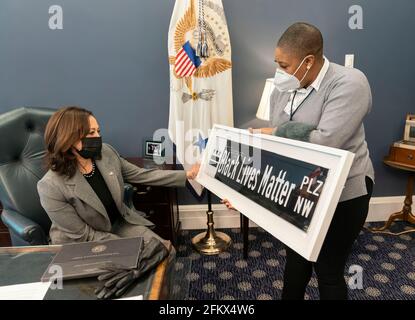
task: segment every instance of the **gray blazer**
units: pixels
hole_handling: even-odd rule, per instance
[[[79,171],[71,178],[60,175],[50,169],[38,183],[37,187],[41,204],[52,221],[50,236],[52,244],[93,241],[119,238],[111,232],[112,226],[104,206],[90,185]],[[96,160],[96,164],[104,179],[123,218],[129,223],[135,225],[150,226],[154,224],[125,205],[123,201],[124,192],[124,181],[128,182],[158,186],[184,186],[186,181],[186,175],[185,171],[164,170],[139,168],[120,157],[116,150],[108,144],[103,144],[101,160]]]

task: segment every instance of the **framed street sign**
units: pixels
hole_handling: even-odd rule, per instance
[[[203,156],[200,170],[196,181],[221,198],[227,198],[236,209],[272,235],[310,261],[316,261],[353,161],[355,154],[342,150],[269,135],[252,134],[245,130],[216,125],[211,131]]]

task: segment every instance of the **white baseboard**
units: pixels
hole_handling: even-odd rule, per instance
[[[393,197],[375,197],[371,199],[367,222],[382,221],[386,221],[392,213],[400,211],[402,209],[405,196],[395,196]],[[207,219],[206,215],[207,205],[180,205],[179,208],[181,225],[183,230],[188,230],[203,229],[207,228]],[[215,204],[211,206],[214,213],[214,221],[216,229],[229,228],[240,228],[240,216],[238,212],[229,210],[223,204]],[[254,227],[257,225],[250,220],[250,227]],[[415,204],[415,195],[413,200]]]

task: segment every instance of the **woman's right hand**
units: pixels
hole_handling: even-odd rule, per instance
[[[187,179],[192,180],[193,180],[197,177],[200,167],[200,163],[197,163],[193,165],[190,170],[186,172],[186,175]]]
[[[228,209],[235,210],[236,212],[236,210],[229,201],[228,199],[225,199],[221,200],[221,203],[225,204]]]

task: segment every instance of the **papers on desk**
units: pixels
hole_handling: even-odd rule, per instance
[[[41,278],[42,281],[50,282],[54,278],[61,276],[63,280],[75,279],[82,278],[95,277],[103,273],[106,265],[111,264],[124,266],[130,268],[136,268],[138,264],[138,260],[142,250],[144,243],[143,237],[135,237],[133,238],[126,238],[67,244],[63,245],[61,249],[55,256],[45,272]]]
[[[43,300],[44,297],[50,286],[50,282],[35,282],[37,283],[32,283],[13,285],[0,287],[0,300]]]

